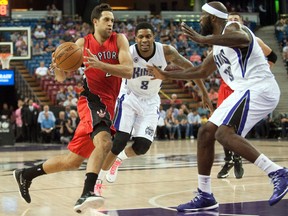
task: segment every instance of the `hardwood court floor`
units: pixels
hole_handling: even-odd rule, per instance
[[[148,154],[124,161],[119,171],[117,181],[113,184],[105,183],[103,194],[105,198],[105,205],[99,212],[92,210],[82,215],[138,216],[162,215],[160,216],[191,215],[235,215],[288,216],[288,195],[277,205],[270,207],[267,201],[272,194],[273,186],[267,176],[254,165],[244,161],[245,173],[243,179],[235,179],[232,171],[227,179],[216,179],[217,174],[220,169],[224,158],[222,147],[216,143],[216,153],[214,166],[212,170],[212,180],[213,192],[220,206],[218,211],[180,214],[175,211],[175,206],[188,201],[195,197],[193,193],[197,187],[196,146],[196,141],[185,140],[181,141],[155,141]],[[13,179],[12,172],[15,168],[29,167],[55,155],[66,153],[66,148],[58,145],[22,145],[18,144],[12,147],[0,147],[0,216],[61,216],[78,215],[73,212],[73,207],[82,190],[85,172],[85,164],[78,170],[42,176],[34,180],[31,186],[30,191],[32,202],[28,205],[21,199],[18,193],[17,186]],[[260,150],[274,161],[283,166],[288,166],[288,141],[266,140],[268,141],[250,140]]]

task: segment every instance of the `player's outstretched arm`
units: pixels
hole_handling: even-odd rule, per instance
[[[103,71],[112,75],[120,77],[129,79],[132,77],[133,71],[133,64],[132,57],[129,51],[129,44],[127,38],[122,34],[118,34],[117,37],[117,43],[119,52],[118,54],[119,64],[112,64],[101,62],[97,57],[93,55],[89,49],[87,49],[87,52],[89,56],[85,56],[84,59],[84,64],[87,65],[86,69],[93,68],[97,68]]]
[[[169,45],[163,45],[164,52],[165,56],[167,62],[170,62],[182,69],[188,69],[194,66],[191,61],[190,61],[183,56],[179,54],[179,53],[173,46]],[[196,84],[200,89],[202,93],[202,96],[203,104],[207,105],[212,112],[213,110],[213,106],[208,96],[208,93],[206,88],[202,80],[200,79],[195,79],[194,81]]]
[[[154,78],[164,80],[168,79],[173,80],[188,80],[193,79],[193,80],[206,78],[216,70],[217,68],[214,61],[212,53],[212,51],[205,59],[200,66],[190,67],[184,70],[164,71],[155,66],[147,65],[147,67],[150,73],[154,75]]]
[[[181,28],[185,35],[186,35],[194,41],[201,44],[217,45],[231,47],[239,48],[246,47],[249,45],[251,39],[250,38],[248,34],[243,30],[242,29],[240,24],[236,22],[232,23],[226,27],[224,34],[214,35],[210,35],[204,36],[197,33],[194,29],[190,28],[187,24],[183,23],[181,23]]]

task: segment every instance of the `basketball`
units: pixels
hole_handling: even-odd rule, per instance
[[[58,68],[65,71],[74,71],[78,69],[82,64],[83,60],[83,55],[82,50],[79,46],[72,42],[65,42],[56,48],[54,56],[55,60],[55,64],[56,63]]]

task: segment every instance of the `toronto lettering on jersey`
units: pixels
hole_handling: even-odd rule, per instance
[[[154,76],[148,72],[147,68],[138,67],[134,67],[133,72],[133,78],[135,78],[143,76]],[[161,69],[161,66],[159,66],[157,67]]]
[[[96,55],[100,61],[105,60],[113,59],[117,60],[118,58],[117,53],[114,51],[105,51],[101,52],[98,52]]]

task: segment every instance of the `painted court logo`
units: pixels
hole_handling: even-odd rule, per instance
[[[105,110],[103,113],[103,110],[99,110],[101,111],[97,111],[97,115],[98,114],[100,118],[103,118],[106,114]]]

